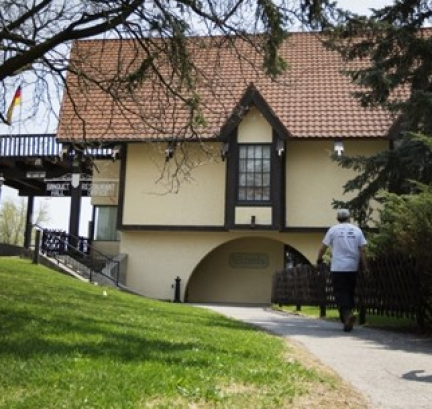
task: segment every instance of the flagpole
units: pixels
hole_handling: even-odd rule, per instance
[[[19,112],[20,110],[19,119],[19,133],[17,134],[21,135],[21,131],[22,115],[22,92],[20,93],[20,97]],[[20,87],[21,89],[21,85],[20,83]]]

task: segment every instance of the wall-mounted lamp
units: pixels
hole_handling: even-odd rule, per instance
[[[344,146],[342,140],[338,139],[334,141],[334,151],[337,155],[338,156],[342,156],[342,155],[344,151]]]
[[[278,139],[276,145],[276,149],[278,156],[282,156],[285,150],[285,145],[283,140],[282,139]]]
[[[59,157],[60,155],[61,160],[65,161],[70,152],[70,147],[67,145],[63,145],[60,152]]]
[[[226,157],[227,158],[229,150],[229,144],[228,142],[224,142],[221,147],[221,155],[222,161],[225,161]]]
[[[112,150],[111,157],[113,161],[113,162],[119,159],[120,158],[121,150],[121,145],[115,145]]]
[[[175,151],[175,146],[173,142],[169,142],[166,148],[165,149],[165,159],[167,163],[169,160],[169,159],[173,158]]]

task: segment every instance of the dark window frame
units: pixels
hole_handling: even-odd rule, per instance
[[[269,206],[272,202],[273,177],[272,152],[272,143],[243,143],[238,144],[237,157],[235,200],[236,204],[240,206]],[[254,198],[248,199],[247,196],[252,194]],[[256,181],[261,177],[261,182],[256,183]],[[262,148],[260,153],[258,148]]]
[[[237,141],[237,136],[238,128],[235,128],[226,139],[229,144],[229,151],[226,162],[226,190],[225,213],[225,229],[251,229],[251,224],[244,225],[236,224],[235,219],[235,209],[238,207],[272,207],[272,222],[271,226],[260,226],[256,225],[254,228],[282,231],[285,227],[285,199],[286,195],[285,190],[285,154],[279,155],[277,149],[277,142],[282,138],[274,129],[271,143],[265,141],[258,143],[249,143],[257,145],[271,145],[271,182],[270,201],[266,202],[239,201],[237,189],[238,185],[238,170],[239,146],[243,144]]]

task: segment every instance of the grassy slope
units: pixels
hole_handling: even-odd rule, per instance
[[[307,396],[307,388],[314,384],[335,390],[335,379],[298,363],[296,359],[285,359],[289,351],[282,340],[206,310],[183,305],[159,302],[129,295],[115,290],[82,283],[20,259],[0,258],[0,408],[193,408],[284,408],[298,395]]]

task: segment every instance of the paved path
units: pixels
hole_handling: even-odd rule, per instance
[[[201,306],[211,309],[229,317],[261,327],[276,334],[299,342],[324,363],[331,368],[363,394],[369,401],[372,408],[377,409],[432,409],[432,340],[419,338],[413,335],[399,334],[360,327],[355,327],[351,333],[343,332],[339,323],[279,313],[264,307],[250,307],[201,304]]]

